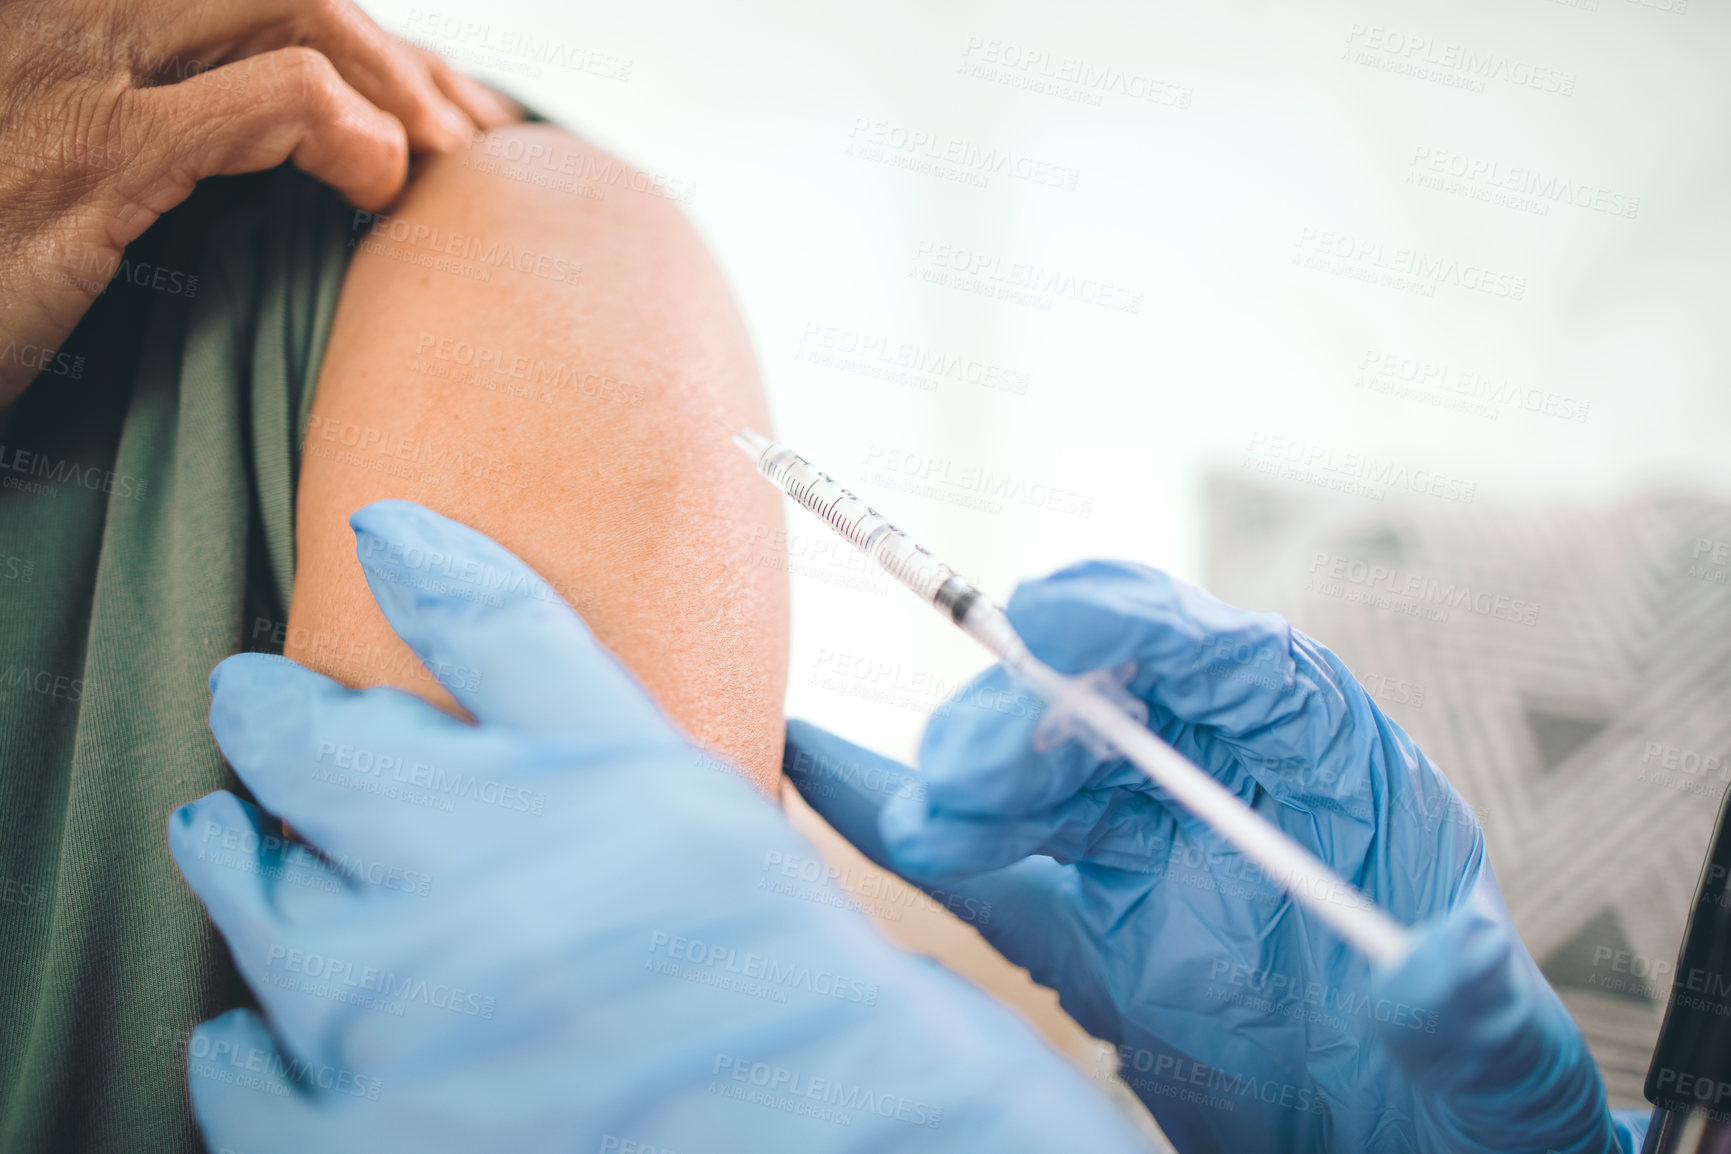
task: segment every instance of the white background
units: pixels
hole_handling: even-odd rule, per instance
[[[1728,388],[1727,11],[1695,0],[1681,13],[1628,0],[1335,3],[782,3],[609,4],[500,0],[426,7],[371,5],[386,26],[431,39],[550,115],[656,176],[696,185],[689,207],[731,281],[756,342],[780,434],[995,591],[1084,555],[1123,555],[1203,578],[1200,480],[1207,466],[1237,468],[1258,433],[1473,482],[1480,500],[1612,496],[1660,486],[1721,493],[1731,486],[1731,392]],[[910,753],[930,704],[980,661],[904,597],[835,587],[852,572],[838,560],[799,564],[801,550],[828,546],[802,514],[789,510],[796,575],[791,711],[893,753]],[[1472,370],[1532,398],[1550,392],[1589,407],[1583,423],[1506,406],[1495,421],[1352,386],[1373,348]],[[1136,315],[1060,297],[1044,312],[912,278],[922,241],[1141,292]],[[1292,265],[1306,228],[1376,245],[1385,264],[1401,249],[1525,279],[1520,302],[1442,283],[1431,298]],[[1633,219],[1553,201],[1546,216],[1407,183],[1421,149],[1481,160],[1639,201]],[[929,391],[806,362],[814,325],[1028,374],[1021,397],[949,377]],[[984,189],[848,154],[881,124],[896,135],[925,133],[917,157],[955,146],[1010,154],[1075,174],[1073,191],[997,173]],[[1354,61],[1447,61],[1458,46],[1538,84],[1486,80],[1480,93]],[[860,480],[873,456],[952,478],[934,497]],[[972,469],[1031,494],[983,511],[954,504]],[[583,71],[535,61],[522,35],[613,60]],[[1012,85],[1085,66],[1084,102]],[[1086,518],[1037,506],[1048,486],[1093,499]],[[978,78],[967,64],[1044,59]],[[820,671],[843,674],[848,693],[809,684]]]

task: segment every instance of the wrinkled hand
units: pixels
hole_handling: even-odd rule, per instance
[[[193,1031],[187,1053],[192,1101],[208,1146],[260,1154],[360,1151],[950,1151],[968,1149],[1126,1154],[1142,1147],[1122,1116],[1011,1015],[941,969],[891,948],[831,887],[786,885],[776,863],[817,856],[740,773],[693,748],[571,610],[520,560],[484,536],[405,501],[368,505],[353,517],[366,579],[391,625],[477,721],[472,726],[396,689],[351,690],[281,657],[243,653],[214,671],[211,728],[224,754],[260,803],[307,839],[290,840],[256,808],[220,791],[180,809],[169,820],[170,846],[264,1012],[234,1011]]]
[[[0,363],[0,408],[10,403],[29,384],[42,351],[58,347],[109,280],[126,245],[188,196],[200,178],[268,169],[287,160],[333,186],[361,208],[382,208],[405,182],[409,151],[453,148],[477,128],[496,127],[516,117],[508,103],[431,56],[383,32],[349,0],[0,0],[0,341],[13,342],[15,355]]]
[[[1125,761],[1099,759],[1074,741],[1037,753],[1038,704],[995,667],[966,688],[927,728],[916,773],[798,721],[789,726],[787,772],[814,807],[871,857],[957,902],[993,903],[984,935],[1012,961],[1029,969],[1093,1035],[1117,1044],[1121,1072],[1183,1151],[1612,1150],[1601,1080],[1578,1033],[1509,925],[1473,813],[1401,729],[1383,715],[1337,657],[1275,616],[1241,611],[1152,569],[1094,561],[1019,587],[1007,612],[1034,654],[1064,674],[1134,665],[1128,690],[1148,704],[1150,728],[1407,925],[1457,912],[1398,973],[1381,974]],[[1454,965],[1469,938],[1481,963],[1469,974]],[[1474,1016],[1491,1007],[1494,1030]]]

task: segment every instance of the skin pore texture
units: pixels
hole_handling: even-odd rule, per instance
[[[303,450],[297,509],[297,571],[284,653],[350,686],[399,686],[456,713],[454,701],[388,627],[366,586],[347,519],[360,506],[386,497],[412,500],[494,537],[540,572],[695,741],[738,762],[760,788],[773,793],[780,769],[788,643],[787,575],[764,545],[780,539],[781,501],[710,416],[717,412],[767,431],[768,420],[749,340],[718,270],[672,199],[681,188],[658,185],[560,129],[518,124],[425,160],[401,198],[384,214],[356,213],[353,260],[344,284]],[[488,594],[487,576],[429,564],[427,579]]]

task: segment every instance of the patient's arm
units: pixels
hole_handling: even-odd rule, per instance
[[[429,162],[385,220],[362,221],[322,372],[302,460],[297,512],[298,564],[285,653],[352,685],[396,684],[453,709],[454,705],[390,630],[366,588],[346,519],[358,507],[381,498],[411,499],[490,534],[545,576],[693,738],[738,760],[766,789],[779,772],[787,643],[787,590],[781,570],[753,564],[752,544],[780,528],[780,500],[710,418],[715,410],[764,428],[766,416],[749,342],[720,276],[668,193],[556,128],[523,125]],[[485,597],[486,576],[435,570],[429,579],[469,581]]]

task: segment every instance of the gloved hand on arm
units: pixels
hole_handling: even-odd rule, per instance
[[[994,666],[935,715],[922,741],[918,773],[801,722],[790,724],[785,769],[809,802],[872,859],[955,902],[993,903],[986,939],[1049,988],[1085,1029],[1117,1046],[1121,1074],[1184,1154],[1205,1151],[1627,1151],[1638,1148],[1643,1120],[1613,1118],[1584,1040],[1515,933],[1487,862],[1478,821],[1436,768],[1328,650],[1272,615],[1243,612],[1152,569],[1090,562],[1018,588],[1007,613],[1034,654],[1063,673],[1134,667],[1127,689],[1149,705],[1151,729],[1417,932],[1417,949],[1403,966],[1378,971],[1128,763],[1098,758],[1074,740],[1037,752],[1040,703]]]
[[[172,852],[228,944],[263,1013],[239,1009],[196,1028],[188,1042],[190,1094],[207,1145],[257,1154],[358,1151],[768,1151],[965,1150],[1126,1152],[1145,1148],[1124,1115],[1011,1015],[935,965],[893,949],[834,892],[789,896],[770,884],[776,861],[817,855],[734,769],[692,747],[570,609],[516,557],[482,535],[406,502],[381,502],[352,518],[368,583],[391,625],[477,722],[470,725],[396,689],[352,690],[283,658],[252,654],[229,657],[212,674],[211,730],[258,807],[220,791],[180,809],[168,821]]]

